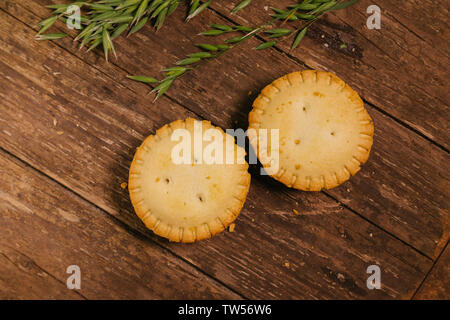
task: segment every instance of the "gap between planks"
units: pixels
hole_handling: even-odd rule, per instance
[[[416,296],[419,292],[436,266],[442,257],[450,242],[450,240],[448,240],[446,245],[445,245],[440,253],[436,259],[433,263],[429,270],[426,274],[424,278],[417,288],[414,293],[411,297],[411,300],[414,300]]]
[[[412,245],[396,236],[362,215],[358,211],[353,209],[340,201],[326,191],[321,191],[326,196],[356,215],[366,221],[380,230],[398,240],[418,253],[429,260],[433,261],[433,258],[424,253]],[[106,72],[75,54],[68,49],[56,42],[52,41],[51,43],[70,54],[72,56],[93,68],[112,80],[123,86],[136,94],[138,93],[132,88],[117,81],[117,79],[111,76]],[[49,176],[32,165],[32,168],[45,175],[62,185],[67,189],[72,191],[75,194],[110,215],[109,212],[99,207],[95,204],[91,202],[75,191]],[[195,111],[191,109],[167,94],[165,96],[171,101],[188,111],[196,115],[200,119],[206,119]],[[5,13],[29,28],[35,31],[34,28],[8,12],[1,8],[0,9]],[[413,129],[411,130],[426,140],[431,142],[446,151],[446,149]],[[374,106],[374,108],[404,126],[401,122],[394,117]],[[110,62],[112,65],[128,74],[128,71],[122,67],[111,61]],[[289,55],[290,59],[297,63],[309,67],[298,59]],[[291,199],[296,200],[288,192],[283,190],[282,192]],[[95,55],[103,59],[103,56],[98,51],[94,50]],[[224,16],[214,9],[210,8],[213,12],[222,17]],[[189,262],[180,257],[174,252],[170,251],[173,255],[178,257],[184,261]],[[289,54],[278,48],[275,50],[287,55]],[[15,155],[13,156],[26,164],[27,162]],[[212,278],[229,289],[230,289],[218,279]],[[35,15],[34,13],[25,8],[30,14]],[[224,17],[227,20],[234,23],[231,19]],[[199,269],[193,265],[197,269],[206,274],[203,270]],[[12,154],[6,150],[2,148],[1,149],[10,154]],[[264,41],[262,38],[258,37],[258,40]],[[136,230],[137,234],[141,234],[140,232]],[[368,104],[372,106],[371,104],[364,100]],[[128,229],[132,229],[129,225]]]

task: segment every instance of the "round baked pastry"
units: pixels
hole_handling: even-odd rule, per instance
[[[316,191],[333,188],[344,182],[359,171],[361,164],[367,161],[373,141],[374,126],[371,118],[364,107],[364,103],[356,92],[335,75],[329,72],[306,70],[286,75],[264,88],[253,104],[253,108],[249,115],[249,140],[256,151],[259,159],[270,175],[287,186],[306,191]],[[268,138],[267,144],[261,143],[261,136],[266,133],[263,129],[267,130],[267,136],[272,129],[278,129],[278,141]],[[273,148],[275,153],[269,154]],[[278,142],[278,148],[273,144]],[[262,154],[271,156],[262,157]]]
[[[199,121],[190,118],[185,120],[178,120],[164,126],[147,138],[137,150],[130,168],[129,187],[131,201],[137,214],[147,227],[158,235],[177,242],[192,242],[209,238],[228,227],[236,218],[243,207],[250,185],[250,176],[244,150],[236,145],[233,137],[227,134],[221,129],[213,126],[207,121]]]

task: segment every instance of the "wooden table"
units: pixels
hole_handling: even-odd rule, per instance
[[[393,299],[450,298],[449,197],[449,107],[448,2],[414,1],[363,0],[347,10],[329,14],[312,27],[298,49],[290,52],[288,43],[261,52],[249,49],[262,42],[261,38],[251,39],[244,50],[235,50],[215,63],[208,64],[176,82],[164,97],[153,103],[148,86],[126,79],[127,74],[155,74],[194,50],[194,44],[204,39],[196,34],[210,23],[230,23],[228,12],[236,1],[216,1],[212,7],[188,23],[183,23],[187,7],[180,8],[157,34],[149,25],[129,38],[122,37],[115,42],[119,59],[106,63],[100,51],[85,53],[69,38],[54,42],[35,42],[36,23],[49,15],[48,0],[0,0],[0,197],[0,298],[135,299],[212,298],[243,299]],[[248,198],[233,233],[226,231],[211,239],[194,244],[170,243],[147,230],[133,212],[127,190],[120,186],[128,178],[128,169],[136,148],[144,138],[166,123],[189,116],[208,120],[223,128],[246,128],[248,111],[259,90],[279,76],[305,67],[333,71],[360,93],[375,124],[375,140],[370,159],[360,172],[339,188],[313,194],[289,189],[269,178],[258,175],[256,166],[251,167],[252,183]],[[254,25],[267,19],[267,6],[282,6],[292,1],[254,0],[252,5],[231,18],[234,23]],[[382,10],[381,30],[368,30],[366,7],[376,3]],[[375,264],[381,267],[381,290],[369,290],[366,285],[368,266]],[[69,290],[66,286],[68,265],[78,265],[81,270],[81,290]]]

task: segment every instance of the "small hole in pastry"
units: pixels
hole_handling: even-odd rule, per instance
[[[330,133],[332,136],[335,136],[335,132],[334,131]]]
[[[198,198],[200,202],[203,202],[204,200],[203,196],[199,194],[200,195],[197,195]]]
[[[170,181],[170,179],[168,178],[166,178],[165,181],[168,185]]]
[[[303,107],[302,109],[305,113],[306,111],[306,107]]]
[[[300,144],[300,139],[297,139],[293,142],[297,145]]]
[[[321,97],[320,98],[324,97],[324,94],[323,94],[319,92],[314,92],[313,95],[317,97]]]

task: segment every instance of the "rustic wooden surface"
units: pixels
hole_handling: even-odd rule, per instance
[[[156,35],[149,25],[130,38],[120,38],[115,45],[120,57],[106,64],[101,52],[84,53],[70,38],[54,42],[33,41],[37,22],[49,15],[44,5],[54,2],[41,0],[20,1],[0,0],[0,171],[1,181],[0,298],[67,298],[71,299],[118,298],[206,298],[369,299],[450,298],[448,259],[449,230],[448,77],[448,23],[438,2],[426,1],[425,17],[417,15],[417,0],[400,7],[392,1],[363,1],[346,11],[329,14],[312,28],[299,49],[291,53],[286,45],[264,51],[247,50],[232,52],[215,65],[207,65],[177,82],[165,96],[153,104],[147,86],[125,79],[127,74],[153,74],[192,51],[201,37],[196,34],[210,22],[225,22],[233,1],[216,1],[213,7],[187,24],[182,22],[186,11],[179,9]],[[318,68],[335,72],[360,93],[375,123],[375,141],[371,157],[360,173],[338,188],[319,193],[308,193],[291,190],[268,178],[257,176],[255,167],[249,197],[232,233],[224,232],[212,239],[192,245],[174,244],[157,237],[147,230],[133,212],[127,193],[119,184],[127,180],[128,168],[136,148],[145,137],[167,122],[190,116],[207,119],[224,128],[246,127],[248,110],[258,91],[278,76],[303,68]],[[264,8],[276,2],[255,0],[248,8],[232,18],[234,22],[254,25],[266,16]],[[366,9],[373,2],[382,8],[382,30],[365,29]],[[82,289],[73,291],[66,289],[66,268],[73,263],[82,268]],[[378,263],[382,271],[382,290],[367,290],[366,267]],[[248,49],[264,40],[259,38],[249,41]],[[276,1],[280,6],[290,1]],[[339,48],[344,41],[348,48]]]
[[[449,299],[448,292],[450,285],[450,248],[447,244],[447,246],[444,250],[429,274],[429,275],[419,289],[413,299]]]

